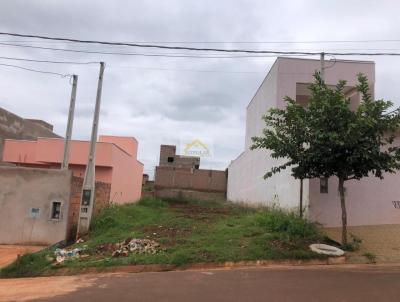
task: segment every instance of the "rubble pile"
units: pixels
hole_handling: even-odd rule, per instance
[[[130,252],[138,254],[156,254],[159,249],[160,245],[156,242],[154,240],[146,239],[138,239],[132,238],[134,239],[128,239],[121,243],[117,245],[117,249],[113,251],[112,256],[113,257],[128,256],[129,252]]]

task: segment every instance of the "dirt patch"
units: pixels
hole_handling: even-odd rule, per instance
[[[192,232],[192,228],[175,227],[159,225],[160,226],[152,226],[146,227],[141,230],[145,233],[147,238],[158,241],[159,239],[163,239],[167,238],[167,241],[163,242],[162,246],[166,248],[177,245],[177,244],[182,243],[182,237],[189,236]]]
[[[358,261],[357,257],[366,258],[362,255],[366,253],[371,253],[375,255],[378,263],[400,263],[400,238],[399,234],[400,230],[400,225],[370,225],[368,226],[354,226],[348,227],[348,234],[353,234],[362,239],[360,250],[351,254],[355,261]],[[327,228],[326,231],[330,238],[340,242],[341,237],[341,228]]]
[[[104,244],[103,244],[96,246],[95,250],[97,254],[110,254],[117,248],[117,244],[113,243],[106,243]]]
[[[78,276],[63,276],[61,277],[45,277],[31,278],[9,279],[0,279],[0,287],[1,289],[0,302],[21,301],[28,301],[36,299],[41,299],[64,295],[77,290],[82,287],[87,287],[92,286],[98,277]]]
[[[179,211],[183,213],[182,217],[189,218],[197,220],[212,220],[216,218],[218,216],[225,216],[230,214],[230,212],[228,208],[224,207],[219,207],[215,208],[211,207],[203,207],[191,204],[183,204],[175,203],[177,204],[172,203],[171,205],[170,203],[170,208]]]
[[[4,267],[10,264],[16,260],[19,254],[21,256],[25,254],[39,251],[45,248],[44,246],[34,246],[14,245],[0,245],[0,268]]]

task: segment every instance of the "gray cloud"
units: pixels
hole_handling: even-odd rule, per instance
[[[397,1],[341,1],[337,2],[310,0],[284,1],[210,1],[147,0],[137,1],[104,1],[2,0],[0,18],[3,31],[115,41],[274,41],[395,39],[400,29],[397,13],[400,6]],[[49,51],[0,45],[0,55],[55,60],[96,61],[104,60],[107,64],[105,76],[99,133],[135,136],[139,141],[139,159],[144,162],[146,172],[152,171],[157,162],[159,145],[165,143],[179,143],[184,137],[212,138],[215,146],[215,158],[203,161],[204,166],[223,169],[242,151],[244,143],[245,108],[272,64],[274,58],[244,59],[202,59],[117,56]],[[0,66],[0,105],[22,116],[40,118],[54,124],[57,133],[64,135],[71,87],[67,79],[31,73]],[[79,139],[89,139],[97,83],[98,65],[56,65],[12,62],[17,65],[57,72],[80,74],[73,137]],[[391,99],[399,104],[400,87],[396,82],[400,57],[385,58],[361,58],[376,60],[376,96]],[[387,43],[263,44],[195,44],[201,46],[283,49],[374,49],[378,48],[397,49],[399,43]],[[88,50],[164,53],[166,51],[135,49],[124,47],[94,46],[26,39],[29,45]],[[14,41],[19,39],[10,37],[0,37],[0,41]],[[228,73],[245,70],[251,73]],[[200,72],[213,70],[226,72]],[[177,50],[171,53],[183,53]]]

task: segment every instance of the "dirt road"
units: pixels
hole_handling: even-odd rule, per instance
[[[376,267],[364,266],[312,266],[314,267],[266,268],[174,272],[127,274],[108,274],[42,278],[36,278],[0,280],[0,301],[49,301],[94,301],[98,302],[107,301],[212,301],[275,301],[305,301],[309,302],[318,301],[358,301],[362,302],[375,301],[400,301],[400,289],[398,282],[400,275],[400,267],[380,266]]]
[[[5,266],[11,263],[15,260],[16,260],[18,255],[22,255],[31,252],[36,252],[46,247],[42,246],[35,246],[13,245],[0,245],[0,268]]]

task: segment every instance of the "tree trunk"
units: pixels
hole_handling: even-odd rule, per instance
[[[345,201],[344,183],[344,179],[340,177],[339,178],[339,189],[341,205],[342,215],[342,245],[347,245],[347,217]]]
[[[300,197],[299,212],[301,219],[303,216],[303,179],[300,179]]]

